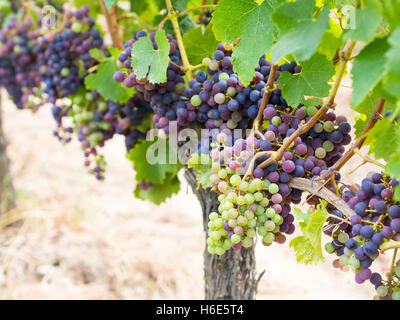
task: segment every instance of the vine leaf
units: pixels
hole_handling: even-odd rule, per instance
[[[154,50],[152,41],[147,37],[142,37],[132,45],[132,68],[138,79],[147,77],[148,81],[154,84],[165,82],[167,78],[166,73],[169,62],[169,55],[170,45],[164,30],[159,30],[154,37],[158,48]]]
[[[254,0],[220,0],[213,14],[213,29],[216,39],[223,42],[232,43],[240,37],[240,43],[233,48],[232,60],[234,72],[238,73],[239,78],[244,85],[248,85],[255,75],[255,69],[258,64],[260,56],[266,53],[271,49],[274,39],[275,28],[274,24],[270,23],[269,18],[273,10],[274,1],[269,0],[262,2],[260,6]]]
[[[155,204],[158,205],[165,201],[168,197],[169,198],[174,194],[178,193],[180,189],[180,182],[176,174],[168,173],[163,182],[155,185],[143,191],[138,184],[134,192],[135,197],[139,199],[146,200],[150,201]]]
[[[391,35],[388,40],[391,47],[386,53],[386,60],[385,69],[388,73],[385,81],[385,87],[388,92],[400,99],[400,90],[399,92],[400,84],[400,28],[397,28]]]
[[[396,27],[400,26],[400,0],[385,0],[384,3],[383,14],[384,12],[385,19],[389,25],[391,30],[395,30]]]
[[[328,81],[334,73],[334,67],[323,54],[316,53],[312,58],[302,63],[302,69],[300,73],[296,74],[292,74],[289,72],[281,72],[278,81],[278,85],[281,89],[284,97],[289,105],[296,106],[300,104],[311,105],[315,105],[321,102],[314,100],[305,100],[304,96],[306,95],[311,96],[324,97],[328,95],[330,88]]]
[[[207,188],[212,187],[211,180],[210,182],[212,159],[207,155],[203,154],[202,153],[200,157],[196,154],[193,154],[189,160],[188,163],[188,168],[192,168],[196,171],[197,175],[196,176],[198,183],[199,187],[200,185],[204,188]]]
[[[346,30],[343,36],[343,41],[350,40],[358,40],[367,43],[372,39],[378,26],[381,22],[382,18],[381,14],[382,8],[380,1],[376,0],[365,0],[365,4],[364,8],[357,8],[356,11],[355,28]]]
[[[134,93],[134,89],[129,89],[124,87],[120,84],[114,81],[110,81],[113,77],[114,73],[119,70],[113,57],[102,60],[98,66],[96,72],[87,76],[84,81],[86,89],[90,90],[94,90],[98,91],[103,98],[109,100],[122,103],[128,101],[132,97]],[[97,55],[100,53],[96,50],[93,54]]]
[[[280,30],[281,35],[278,41],[274,46],[271,53],[271,59],[273,63],[278,63],[282,58],[291,53],[295,55],[298,60],[303,61],[309,59],[315,52],[320,43],[325,30],[329,28],[329,7],[324,7],[318,18],[314,20],[312,15],[312,11],[305,9],[310,6],[310,2],[315,2],[312,0],[305,0],[300,2],[304,5],[304,10],[308,10],[308,16],[304,13],[299,20],[291,22],[286,21],[291,18],[287,14],[283,22],[283,30]],[[287,3],[276,10],[279,12],[287,12],[287,6],[293,6],[293,3]],[[278,28],[280,27],[280,21]]]
[[[321,43],[319,45],[316,50],[318,52],[325,55],[329,60],[332,60],[337,51],[341,44],[341,38],[343,31],[339,24],[335,22],[331,17],[329,20],[329,29],[326,30],[322,37]]]
[[[136,180],[140,182],[143,180],[156,184],[163,183],[167,177],[168,174],[176,174],[180,170],[182,166],[171,158],[170,157],[170,147],[167,140],[156,138],[153,140],[144,140],[139,143],[127,154],[127,158],[133,163],[136,173]]]
[[[364,99],[367,94],[372,90],[385,74],[385,69],[381,66],[384,66],[386,60],[385,53],[389,47],[386,37],[374,41],[366,46],[355,59],[352,70],[353,80],[353,89],[352,104],[353,108],[357,107]]]
[[[294,249],[296,256],[296,260],[300,263],[311,264],[325,261],[324,260],[322,252],[321,239],[322,229],[327,219],[329,214],[326,208],[327,202],[322,199],[313,213],[310,209],[307,213],[303,213],[297,208],[294,209],[295,215],[297,220],[301,220],[299,223],[302,235],[292,239],[289,245]]]
[[[108,9],[109,9],[115,5],[117,5],[117,0],[104,0],[105,4],[107,8]]]
[[[184,45],[187,51],[188,58],[192,65],[201,64],[204,57],[209,57],[211,58],[216,48],[218,41],[216,40],[212,31],[212,25],[211,23],[206,27],[201,26],[195,29],[192,29],[183,36]]]

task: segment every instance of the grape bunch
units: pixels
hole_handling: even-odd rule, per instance
[[[28,99],[37,92],[41,82],[41,76],[36,67],[37,56],[33,48],[40,33],[40,29],[34,29],[34,24],[32,20],[28,20],[24,21],[12,16],[5,27],[0,30],[0,85],[4,87],[12,98],[16,107],[21,109],[29,103],[31,107],[35,103]]]
[[[33,50],[38,55],[37,64],[37,68],[42,75],[44,86],[43,92],[47,94],[49,102],[55,104],[57,99],[65,98],[76,93],[79,87],[83,82],[84,76],[90,68],[97,64],[96,60],[90,56],[89,51],[94,48],[104,50],[103,39],[98,29],[94,28],[95,20],[89,17],[89,6],[83,5],[79,10],[65,12],[67,20],[62,31],[56,33],[50,32],[39,38]]]
[[[196,113],[192,110],[187,110],[186,105],[182,97],[185,86],[183,77],[184,73],[179,67],[182,63],[177,43],[170,34],[166,35],[169,41],[170,47],[169,57],[171,61],[168,66],[167,71],[167,79],[166,83],[154,84],[150,82],[145,78],[138,80],[131,67],[131,56],[132,46],[139,38],[148,36],[153,43],[153,46],[156,50],[157,46],[154,32],[148,35],[145,31],[138,31],[133,39],[125,42],[125,50],[118,56],[118,66],[124,71],[117,71],[114,75],[114,81],[123,83],[125,87],[130,88],[135,87],[138,92],[142,93],[144,98],[150,105],[154,113],[153,120],[157,129],[163,130],[165,134],[169,134],[169,121],[176,121],[179,128],[187,126],[196,119]]]
[[[372,262],[378,258],[381,245],[393,239],[398,239],[400,232],[400,202],[393,199],[393,189],[398,185],[398,181],[380,173],[370,173],[362,182],[358,190],[347,188],[343,190],[342,199],[346,201],[355,214],[348,219],[339,210],[335,210],[331,213],[339,218],[332,218],[326,227],[325,233],[329,234],[334,239],[324,246],[329,253],[335,253],[339,258],[334,261],[334,266],[345,271],[351,269],[355,274],[355,281],[360,284],[368,280],[375,286],[377,298],[387,300],[400,300],[400,271],[398,265],[393,274],[388,274],[386,281],[379,273],[371,271]]]

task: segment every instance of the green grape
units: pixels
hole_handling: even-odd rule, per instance
[[[343,232],[339,234],[338,238],[339,242],[340,242],[344,244],[349,238],[348,234]]]
[[[253,228],[248,230],[247,231],[247,237],[252,238],[254,238],[256,236],[256,232]]]
[[[255,215],[254,216],[254,212],[250,210],[246,210],[245,215],[248,219],[253,219]]]
[[[223,104],[224,103],[226,98],[225,95],[226,94],[221,93],[217,93],[214,97],[215,102],[219,104]]]
[[[398,290],[399,291],[394,291],[392,294],[392,299],[395,300],[400,300],[400,291]]]
[[[328,152],[330,152],[334,149],[334,145],[331,141],[327,140],[323,142],[323,147],[322,145],[323,149],[324,149]]]
[[[272,231],[274,234],[278,232],[279,232],[280,227],[277,225],[276,225],[274,229]]]
[[[237,221],[235,219],[231,219],[228,221],[228,225],[232,228],[236,227],[237,225]]]
[[[271,119],[271,123],[275,126],[278,127],[281,123],[281,118],[279,116],[275,116]]]
[[[260,226],[262,227],[259,227],[257,231],[260,236],[262,236],[266,235],[268,231],[266,229],[264,226]]]
[[[231,96],[235,96],[236,94],[236,89],[233,87],[228,87],[226,93],[226,95]],[[241,120],[240,118],[239,121]],[[233,114],[231,115],[233,116]],[[233,119],[233,117],[231,118]]]
[[[267,221],[267,217],[264,215],[260,215],[257,219],[258,222],[262,224],[263,224]]]
[[[227,237],[229,232],[224,229],[220,229],[221,237]]]
[[[282,224],[284,220],[282,216],[278,214],[276,214],[273,218],[272,216],[272,220],[277,226],[278,224],[278,226]]]
[[[354,269],[358,269],[360,266],[360,261],[354,257],[351,257],[348,261],[348,265],[352,267]]]
[[[209,66],[210,70],[214,71],[218,70],[219,66],[219,65],[218,61],[214,60],[210,61],[208,68]]]
[[[268,206],[269,205],[269,201],[268,198],[264,197],[260,202],[260,205],[264,207]]]
[[[263,237],[263,241],[268,244],[272,243],[275,239],[275,235],[271,232],[267,232]]]
[[[242,181],[239,186],[239,190],[245,192],[247,192],[249,188],[249,183],[245,181]]]
[[[233,204],[229,201],[225,200],[224,201],[222,204],[222,208],[225,212],[225,210],[231,210],[229,209],[233,208]]]
[[[261,206],[259,204],[256,208],[255,214],[258,216],[263,214],[265,213],[265,209]]]
[[[240,213],[244,214],[247,210],[247,206],[246,205],[242,205],[244,206],[241,206],[239,212],[240,210]]]
[[[223,211],[221,215],[221,217],[225,220],[229,220],[230,218],[230,216],[229,211]]]
[[[315,152],[315,156],[320,159],[321,159],[325,158],[326,154],[326,152],[324,148],[320,147],[316,149]]]
[[[60,72],[63,77],[67,77],[70,73],[70,70],[67,68],[65,67],[61,69],[61,72]]]
[[[259,202],[263,200],[263,194],[260,192],[256,192],[254,195],[256,203],[257,202]]]
[[[248,220],[247,218],[243,216],[239,216],[237,219],[237,221],[238,225],[243,226],[245,226],[247,224]]]
[[[221,237],[221,235],[219,231],[212,231],[210,234],[210,238],[215,241],[215,240],[219,240]]]
[[[268,189],[268,190],[271,194],[275,194],[279,192],[279,186],[277,184],[273,183],[271,183]]]
[[[269,220],[265,222],[264,227],[265,227],[267,231],[272,231],[274,230],[276,226],[274,222],[271,220]]]
[[[244,248],[248,248],[252,246],[253,244],[253,242],[251,238],[247,237],[243,239],[242,244],[242,245]]]
[[[214,220],[219,217],[218,213],[214,212],[211,212],[209,215],[209,220],[212,220],[210,221]]]
[[[246,204],[250,205],[250,204],[254,203],[255,200],[253,195],[250,193],[249,193],[245,195],[246,203]]]
[[[236,193],[232,191],[233,192],[229,192],[227,196],[227,199],[232,202],[236,202],[237,198],[237,194]]]
[[[255,178],[257,179],[252,180],[250,184],[250,188],[256,191],[261,190],[263,186],[263,183],[261,179]]]
[[[225,72],[223,72],[219,74],[219,80],[223,80],[227,81],[229,78],[229,74]]]
[[[257,219],[252,218],[254,219],[248,219],[247,227],[250,228],[251,228],[255,227],[257,223],[256,220]]]
[[[349,249],[345,247],[344,249],[344,253],[347,257],[351,257],[353,255],[354,251]]]
[[[266,216],[269,218],[273,218],[276,214],[275,210],[272,208],[268,208],[266,211]]]
[[[311,116],[311,117],[315,115],[318,111],[318,109],[314,106],[310,106],[309,108],[308,106],[306,110],[307,116]]]
[[[230,182],[233,186],[239,186],[241,182],[241,179],[239,175],[233,175],[232,177],[231,175]]]
[[[272,183],[268,180],[263,180],[263,187],[262,188],[266,190],[270,187],[268,186]]]
[[[236,200],[236,202],[239,206],[243,206],[246,202],[246,200],[244,196],[238,196]]]
[[[232,246],[232,243],[230,239],[228,238],[229,239],[225,239],[223,243],[223,247],[225,250],[229,250]]]
[[[223,227],[223,221],[224,223],[223,219],[219,218],[216,218],[214,221],[215,228],[219,229]]]
[[[346,266],[348,263],[349,258],[347,256],[343,255],[341,257],[340,255],[339,262],[342,266]]]
[[[331,243],[329,241],[327,244],[326,242],[324,249],[325,247],[325,250],[329,253],[333,253],[335,250]]]
[[[76,33],[80,33],[82,30],[82,25],[80,23],[76,22],[74,22],[71,27],[71,30]]]
[[[212,255],[216,253],[216,251],[214,247],[208,246],[207,249],[208,253],[212,254]]]
[[[323,124],[323,128],[326,132],[330,133],[331,132],[335,129],[334,127],[334,123],[330,121],[325,121]]]
[[[379,286],[376,290],[378,296],[381,297],[385,297],[388,293],[388,289],[387,287],[382,285],[383,286]]]
[[[225,249],[221,247],[216,247],[215,252],[216,254],[221,256],[222,255],[225,253]]]
[[[232,243],[235,243],[236,244],[240,242],[241,240],[241,239],[240,235],[236,234],[233,234],[231,238]]]
[[[221,169],[218,173],[219,178],[221,179],[225,179],[227,176],[227,171],[225,169]]]
[[[213,240],[209,237],[208,236],[206,243],[208,244],[206,245],[210,245],[209,246],[213,244]]]
[[[236,219],[238,215],[238,213],[236,209],[235,208],[231,208],[233,209],[230,209],[228,213],[229,213],[229,217],[232,219]]]
[[[323,126],[322,124],[317,122],[318,123],[314,124],[313,129],[316,133],[321,133],[323,130]]]

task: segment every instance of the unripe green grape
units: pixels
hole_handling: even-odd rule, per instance
[[[178,94],[183,95],[185,88],[185,87],[184,83],[179,82],[179,84],[178,82],[175,86],[175,90]]]
[[[273,218],[276,214],[275,210],[272,208],[268,208],[266,211],[266,216],[269,218]]]
[[[347,233],[343,232],[339,234],[338,238],[339,242],[341,242],[343,245],[349,238],[349,237]]]
[[[227,238],[229,239],[225,239],[223,243],[223,247],[225,250],[229,250],[232,246],[232,244],[231,239]]]
[[[214,97],[215,102],[218,104],[222,104],[224,103],[226,98],[224,94],[222,93],[217,93]]]
[[[274,222],[271,220],[269,220],[264,223],[264,227],[265,227],[267,231],[271,231],[274,230],[275,226],[276,226]]]
[[[238,196],[236,200],[236,202],[239,206],[243,206],[246,202],[246,200],[244,196]]]
[[[227,199],[232,202],[236,202],[237,196],[237,194],[236,193],[232,191],[233,192],[229,192],[227,196]]]
[[[269,187],[271,183],[269,180],[263,180],[263,189],[266,189],[266,191]]]
[[[245,226],[247,224],[248,220],[247,218],[243,216],[239,216],[237,219],[238,224],[241,226]]]
[[[237,209],[233,208],[232,208],[227,212],[229,213],[229,217],[232,219],[236,219],[238,217],[238,213]]]
[[[206,57],[202,59],[202,63],[204,66],[208,66],[210,64],[211,60],[210,58]]]
[[[246,210],[245,215],[248,219],[253,219],[255,215],[253,214],[255,213],[250,210]]]
[[[218,70],[219,66],[219,64],[216,60],[212,60],[209,64],[208,66],[210,69],[210,70],[214,71]]]
[[[261,179],[257,178],[256,178],[249,184],[253,187],[251,188],[257,191],[262,189],[263,185],[263,183]]]
[[[394,300],[398,300],[396,301],[400,300],[400,292],[399,290],[397,291],[392,292],[392,299]]]
[[[264,207],[268,206],[269,205],[269,201],[268,198],[264,197],[260,202],[260,205]]]
[[[244,248],[248,248],[252,246],[253,244],[253,242],[251,238],[247,237],[245,237],[242,241],[242,245]]]
[[[228,87],[227,92],[226,90],[226,95],[230,96],[234,96],[236,93],[236,89],[233,87]]]
[[[378,296],[381,297],[385,297],[388,293],[388,289],[387,287],[382,285],[383,286],[379,286],[376,290]]]
[[[360,261],[354,257],[351,257],[348,261],[348,265],[352,267],[354,269],[358,269],[360,266]]]
[[[209,246],[207,248],[208,253],[212,254],[212,255],[216,253],[215,248],[210,246]]]
[[[221,203],[226,197],[224,194],[220,194],[218,197],[218,201]]]
[[[236,227],[237,225],[237,221],[235,219],[231,219],[228,221],[228,225],[232,228]]]
[[[260,215],[259,217],[258,215],[257,222],[258,222],[262,225],[267,221],[267,217],[264,215]]]
[[[333,253],[335,250],[331,243],[329,241],[327,244],[326,242],[324,249],[325,247],[325,250],[329,253]]]
[[[71,71],[67,68],[65,67],[61,69],[61,72],[60,72],[63,77],[65,77],[69,76],[70,72]]]
[[[225,179],[227,176],[227,171],[225,169],[221,169],[218,173],[219,178],[221,179]]]
[[[223,224],[223,219],[219,218],[217,218],[214,220],[214,224],[217,229],[222,228]]]
[[[232,243],[235,243],[236,244],[240,242],[241,240],[241,236],[237,234],[233,234],[231,238]]]
[[[328,132],[329,133],[333,131],[334,130],[334,126],[333,122],[329,121],[325,121],[323,124],[324,131]]]
[[[344,249],[344,253],[347,257],[351,257],[353,255],[354,251],[349,249],[346,247]]]
[[[227,220],[231,219],[230,218],[230,216],[229,211],[223,211],[221,215],[222,219]]]
[[[265,209],[261,206],[259,204],[256,208],[255,214],[258,216],[263,214],[265,213]]]
[[[254,203],[255,200],[253,195],[250,193],[249,193],[245,195],[246,203],[246,204],[250,205],[250,204]]]
[[[218,174],[213,173],[212,175],[211,173],[210,180],[210,181],[212,185],[216,185],[219,181],[219,179]]]
[[[209,215],[209,220],[213,221],[214,220],[219,217],[218,213],[214,212],[211,212]]]
[[[334,145],[331,141],[327,140],[323,142],[323,147],[322,145],[323,149],[324,149],[328,152],[330,152],[334,149]]]
[[[275,126],[276,126],[276,127],[280,125],[282,121],[280,117],[279,116],[275,116],[271,119],[271,123]]]
[[[245,181],[242,181],[239,186],[239,190],[245,192],[247,191],[249,187],[249,183]]]
[[[317,122],[317,123],[314,124],[313,129],[316,133],[321,133],[323,130],[323,126],[322,124]]]
[[[225,249],[221,247],[216,247],[215,252],[216,254],[221,256],[222,255],[225,253]]]
[[[241,179],[239,175],[233,175],[232,177],[231,175],[230,181],[231,185],[235,186],[239,186],[240,185],[242,180]]]
[[[212,231],[210,234],[210,238],[215,241],[220,239],[221,237],[221,235],[219,231]]]
[[[275,235],[271,232],[267,232],[263,237],[263,241],[268,244],[271,244],[275,239]]]
[[[346,266],[348,263],[349,258],[345,255],[343,255],[339,257],[339,262],[342,266]]]
[[[192,105],[197,107],[201,105],[200,104],[202,103],[202,101],[199,96],[200,95],[194,95],[192,96],[190,101]]]
[[[273,231],[272,231],[275,235],[275,233],[279,232],[280,228],[280,226],[276,225]]]
[[[237,126],[237,122],[231,119],[226,122],[228,123],[226,123],[228,128],[232,130],[236,128]],[[214,120],[214,125],[217,127],[216,123],[215,125],[216,120]]]
[[[227,231],[224,229],[220,229],[219,232],[220,230],[221,237],[227,237],[228,235],[228,231]]]
[[[213,241],[209,236],[206,241],[207,245],[209,245],[209,246],[213,244]]]
[[[324,148],[320,147],[316,149],[315,152],[315,156],[320,159],[321,159],[325,158],[326,154],[326,152]]]
[[[228,189],[228,184],[224,181],[220,181],[218,184],[218,191],[222,193],[225,193]]]
[[[76,22],[74,22],[71,27],[71,30],[76,33],[82,32],[81,31],[82,29],[82,25],[80,23]]]
[[[267,230],[266,229],[264,226],[260,226],[262,227],[259,227],[257,231],[260,236],[263,236],[267,234]]]
[[[247,231],[247,237],[252,238],[254,238],[256,236],[256,232],[253,228],[248,230]]]
[[[264,198],[262,193],[260,192],[256,192],[254,195],[256,203],[257,202],[259,202]]]
[[[229,74],[225,72],[223,72],[219,74],[219,80],[223,80],[227,81],[229,78]]]
[[[306,109],[307,116],[311,116],[311,117],[315,115],[318,111],[318,110],[315,106],[314,106],[307,107],[307,111]]]
[[[279,186],[277,184],[273,183],[271,183],[268,189],[268,190],[271,194],[275,194],[279,192]]]
[[[247,226],[249,228],[253,228],[255,227],[257,222],[256,219],[252,218],[254,219],[248,219]]]
[[[273,218],[272,216],[272,220],[277,226],[278,224],[278,226],[282,224],[284,220],[282,216],[278,214],[276,214]]]
[[[239,211],[240,211],[241,214],[244,214],[247,210],[247,206],[243,205],[244,206],[241,206]]]

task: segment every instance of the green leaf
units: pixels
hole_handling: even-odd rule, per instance
[[[324,260],[322,252],[321,239],[322,229],[327,219],[329,214],[326,208],[327,203],[322,199],[313,213],[310,209],[307,214],[302,213],[299,209],[295,208],[295,215],[297,220],[304,220],[299,222],[300,228],[303,234],[303,235],[297,237],[292,240],[289,245],[293,248],[296,254],[296,262],[308,264],[323,262]]]
[[[155,184],[154,186],[150,187],[146,190],[142,190],[138,184],[134,192],[135,197],[143,200],[147,200],[157,205],[163,203],[166,199],[171,197],[174,194],[178,193],[180,189],[180,182],[177,176],[173,174],[169,173],[163,182],[159,184]]]
[[[367,136],[365,144],[370,145],[370,152],[374,153],[376,158],[382,158],[386,160],[391,156],[393,152],[399,148],[400,142],[398,138],[400,134],[400,127],[392,123],[392,117],[388,117],[390,118],[385,118],[377,122],[375,126],[370,130]]]
[[[130,11],[133,12],[134,12],[139,15],[146,10],[149,4],[147,0],[130,0]]]
[[[289,106],[296,106],[300,104],[311,105],[315,105],[321,102],[317,100],[305,100],[304,95],[320,97],[326,97],[329,93],[330,87],[328,81],[334,73],[334,68],[331,62],[322,54],[316,53],[312,58],[302,63],[302,69],[300,73],[296,74],[292,74],[288,72],[281,72],[278,81],[278,86],[282,89],[282,93]]]
[[[234,71],[238,73],[239,78],[244,85],[248,85],[255,75],[255,68],[257,67],[260,57],[271,49],[274,40],[275,26],[270,21],[270,16],[273,10],[274,1],[264,1],[260,6],[254,0],[220,0],[215,10],[212,21],[214,34],[217,40],[228,43],[233,43],[236,39],[241,38],[239,45],[235,46],[233,50],[232,59]]]
[[[271,58],[273,63],[278,63],[282,58],[291,53],[295,55],[297,59],[301,61],[309,59],[315,52],[320,42],[325,31],[329,26],[329,8],[325,6],[318,18],[314,20],[312,17],[312,12],[310,12],[311,16],[309,19],[302,20],[296,23],[294,23],[290,30],[284,33],[272,49]],[[301,2],[307,3],[312,0],[304,0]]]
[[[84,81],[85,87],[89,90],[95,90],[99,92],[104,99],[110,100],[122,103],[128,101],[132,97],[134,93],[134,89],[129,89],[124,87],[120,84],[112,80],[115,72],[119,70],[114,59],[113,58],[109,58],[102,61],[98,66],[96,72],[87,76]]]
[[[332,60],[337,51],[341,44],[341,37],[343,32],[341,27],[334,19],[330,18],[329,23],[330,27],[325,32],[322,37],[321,43],[318,46],[316,51],[320,53],[325,55],[329,60]]]
[[[384,17],[386,21],[389,25],[392,31],[393,30],[397,27],[400,26],[400,0],[386,0],[384,1],[383,2],[383,11]]]
[[[183,37],[184,44],[187,51],[188,58],[191,64],[194,65],[202,63],[203,57],[208,57],[212,58],[214,52],[219,41],[216,40],[212,31],[212,25],[211,23],[206,27],[202,26],[195,29],[191,29],[188,33],[186,33]]]
[[[155,40],[159,49],[154,50],[152,42],[148,37],[142,37],[132,45],[132,68],[138,79],[147,77],[148,81],[154,84],[166,82],[166,73],[169,61],[169,55],[170,45],[168,40],[165,35],[165,31],[161,30],[156,32]]]
[[[136,180],[139,181],[145,180],[147,182],[151,182],[156,184],[161,183],[164,181],[169,173],[176,174],[183,166],[170,157],[170,146],[168,140],[167,140],[157,138],[151,141],[147,140],[144,140],[139,143],[127,154],[127,158],[133,163],[136,173]],[[176,163],[169,163],[174,162]]]
[[[117,0],[104,0],[105,2],[105,6],[106,4],[107,9],[110,9],[112,6],[117,5]]]
[[[381,16],[382,6],[379,0],[365,0],[365,4],[364,8],[356,8],[356,17],[354,29],[349,29],[345,31],[343,37],[343,41],[349,40],[358,40],[367,43],[372,39],[378,26],[381,22],[382,18]]]
[[[100,61],[104,60],[105,59],[106,59],[105,55],[103,51],[97,48],[92,48],[94,49],[90,49],[89,52],[90,56]]]
[[[374,41],[366,46],[355,59],[352,70],[353,80],[353,89],[352,104],[353,108],[357,107],[364,99],[365,97],[376,85],[384,75],[385,71],[383,67],[386,59],[385,54],[389,46],[385,37]]]
[[[200,157],[196,154],[193,154],[189,160],[188,163],[188,168],[192,168],[196,171],[197,175],[196,176],[199,186],[201,185],[203,188],[207,188],[212,187],[211,180],[210,182],[212,159],[207,155],[203,154],[202,153]]]
[[[400,26],[393,31],[388,40],[391,47],[386,53],[386,60],[385,69],[387,73],[387,76],[385,80],[385,87],[388,92],[394,96],[400,99]]]

